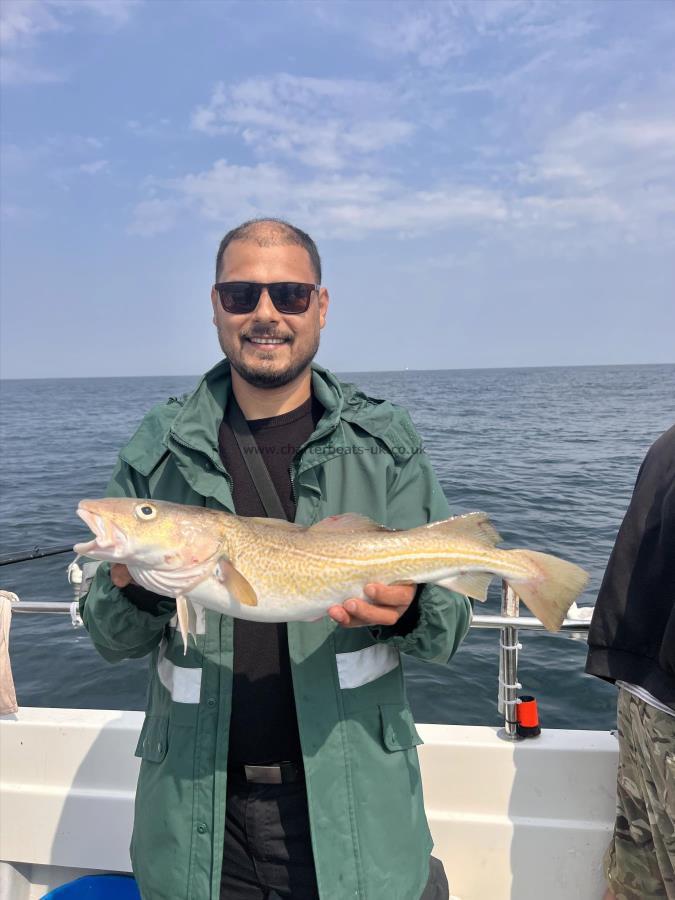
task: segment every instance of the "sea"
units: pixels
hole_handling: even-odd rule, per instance
[[[592,607],[641,462],[652,441],[675,422],[675,365],[621,366],[339,373],[371,396],[390,399],[408,408],[454,513],[483,510],[489,514],[509,547],[521,546],[556,553],[585,567],[592,577],[579,605]],[[74,512],[80,498],[102,496],[117,453],[151,405],[193,389],[197,376],[6,380],[0,384],[0,525],[4,554],[77,542],[89,534]],[[146,694],[148,659],[137,659],[110,665],[96,653],[84,628],[73,628],[69,616],[13,615],[10,651],[19,704],[25,706],[143,710]],[[519,676],[523,692],[537,697],[542,728],[606,729],[615,727],[616,688],[584,673],[586,646],[584,637],[520,631]],[[449,664],[434,664],[404,657],[408,695],[417,722],[500,725],[497,703],[499,632],[473,629]],[[73,598],[65,570],[72,557],[61,555],[0,568],[0,586],[27,601],[66,601]],[[477,613],[498,613],[499,599],[495,588]]]

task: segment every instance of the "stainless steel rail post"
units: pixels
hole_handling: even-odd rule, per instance
[[[506,740],[513,741],[522,740],[517,731],[517,717],[518,691],[521,687],[517,680],[518,650],[522,648],[518,641],[518,628],[514,625],[508,625],[500,628],[500,654],[498,708],[500,713],[504,715],[504,728],[499,730],[498,735]],[[501,616],[517,620],[519,613],[519,597],[503,580],[502,591]]]

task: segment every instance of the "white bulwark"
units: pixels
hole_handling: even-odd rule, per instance
[[[602,895],[601,859],[613,825],[617,751],[616,739],[608,732],[547,730],[538,738],[513,744],[499,739],[496,728],[418,725],[425,744],[419,747],[427,812],[435,843],[434,853],[444,861],[453,896],[462,900],[595,900]],[[128,850],[133,816],[133,800],[139,761],[133,755],[143,717],[139,712],[21,708],[17,714],[0,719],[0,897],[15,900],[38,900],[46,891],[89,871],[130,871]]]

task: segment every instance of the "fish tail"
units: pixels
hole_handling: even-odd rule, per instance
[[[535,569],[536,574],[526,579],[514,578],[512,584],[510,579],[506,579],[528,608],[544,625],[550,631],[559,631],[569,608],[583,590],[588,581],[588,574],[577,565],[548,554],[524,549],[507,551],[509,556],[524,563],[528,569]]]

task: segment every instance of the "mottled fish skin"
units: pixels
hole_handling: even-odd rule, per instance
[[[549,555],[527,550],[499,550],[495,545],[500,539],[485,513],[473,513],[403,531],[389,530],[359,515],[332,516],[308,528],[281,520],[241,517],[215,510],[152,500],[122,498],[81,501],[78,513],[98,536],[92,542],[75,546],[76,553],[126,564],[136,581],[156,592],[188,600],[218,612],[246,619],[271,622],[315,619],[325,614],[328,608],[351,597],[362,597],[365,583],[435,583],[484,601],[491,578],[505,579],[549,629],[556,630],[588,579],[581,568]]]

